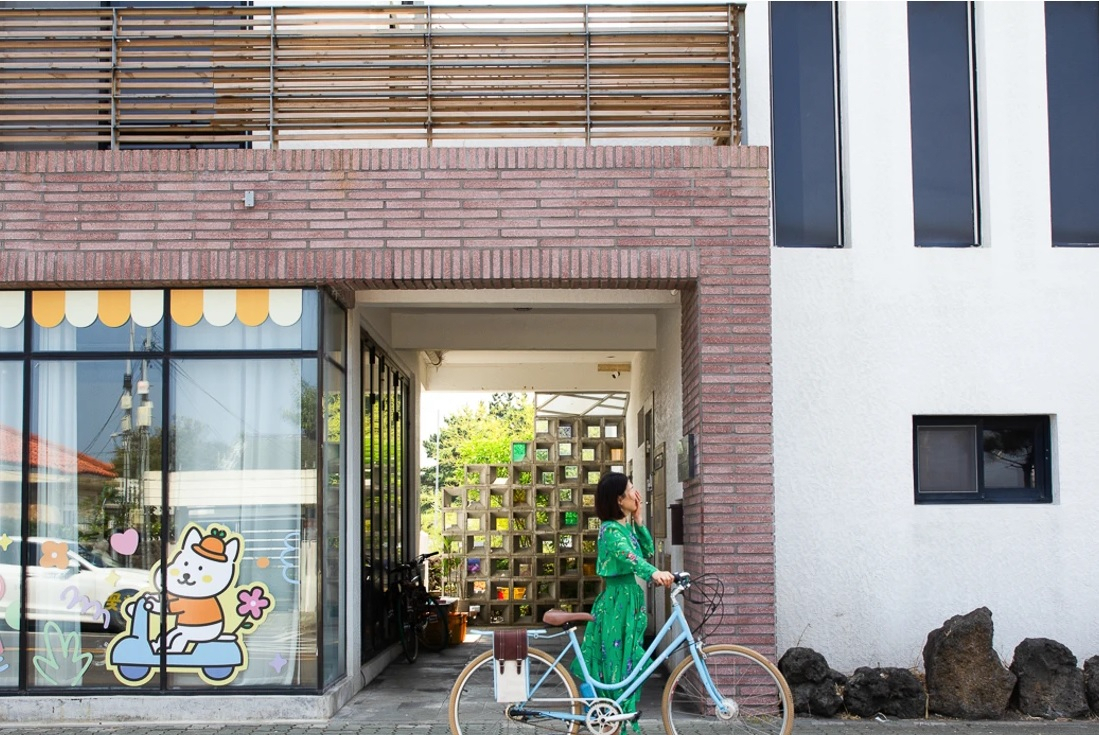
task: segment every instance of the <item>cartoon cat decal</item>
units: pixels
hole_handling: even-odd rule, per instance
[[[242,669],[247,668],[248,657],[241,633],[253,630],[275,605],[263,583],[253,583],[244,587],[236,586],[244,545],[242,537],[214,524],[204,529],[192,523],[185,529],[182,540],[169,554],[163,575],[160,562],[151,569],[149,588],[128,599],[123,605],[122,615],[127,621],[127,630],[112,640],[107,649],[107,666],[124,684],[139,685],[145,683],[164,665],[167,672],[193,671],[208,684],[220,685],[230,683]]]
[[[147,599],[155,606],[175,617],[175,624],[162,638],[168,653],[184,653],[191,644],[219,640],[236,640],[235,634],[224,634],[225,615],[218,598],[235,580],[241,543],[236,539],[226,541],[227,532],[214,528],[205,537],[198,528],[191,527],[167,567],[166,593],[161,595],[148,595]],[[153,640],[152,647],[153,652],[160,652],[161,640]],[[154,583],[159,587],[160,575],[154,577]]]

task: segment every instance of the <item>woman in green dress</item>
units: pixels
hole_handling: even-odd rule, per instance
[[[595,600],[591,612],[595,620],[587,624],[581,648],[590,673],[595,680],[605,683],[621,682],[641,660],[644,653],[643,637],[646,629],[644,594],[635,577],[667,587],[674,581],[673,573],[659,570],[645,560],[654,553],[653,539],[644,524],[643,499],[625,474],[612,471],[601,478],[595,493],[595,511],[602,522],[599,533],[596,572],[604,579],[604,589]],[[635,712],[640,693],[640,688],[623,703],[623,712]],[[616,698],[622,690],[596,690],[597,697]],[[574,673],[580,678],[579,661],[574,661],[572,667]]]

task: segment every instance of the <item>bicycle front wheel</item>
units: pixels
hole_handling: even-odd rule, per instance
[[[495,698],[493,664],[493,651],[489,650],[477,656],[460,673],[452,689],[448,707],[449,720],[452,735],[480,735],[489,732],[505,735],[513,733],[529,733],[545,730],[576,735],[581,727],[580,722],[556,720],[551,717],[508,717],[509,704],[497,702]],[[571,675],[561,664],[555,665],[553,658],[541,650],[530,648],[528,652],[529,679],[532,690],[545,675],[545,681],[532,692],[526,708],[567,713],[580,714],[580,702],[572,701],[579,697],[579,692]]]
[[[419,641],[416,630],[416,616],[410,598],[402,594],[396,601],[396,622],[400,641],[405,657],[409,663],[414,663],[417,659],[419,650]]]
[[[699,723],[706,723],[706,732],[751,733],[758,735],[790,735],[794,721],[793,698],[785,679],[774,664],[755,651],[737,645],[717,644],[703,647],[701,653],[707,670],[725,706],[718,707],[705,687],[695,659],[689,655],[671,672],[662,697],[662,713],[667,735],[679,735],[698,732]]]

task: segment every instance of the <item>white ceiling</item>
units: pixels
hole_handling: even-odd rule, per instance
[[[418,352],[422,364],[421,379],[429,390],[621,390],[629,388],[628,370],[614,374],[608,365],[631,363],[640,352],[656,349],[656,313],[679,306],[679,296],[675,291],[530,289],[439,290],[366,291],[358,293],[357,306],[369,323],[385,322],[392,348]]]

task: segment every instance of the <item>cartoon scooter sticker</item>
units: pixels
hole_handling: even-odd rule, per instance
[[[137,686],[146,682],[160,669],[162,654],[167,672],[194,671],[205,682],[212,685],[228,685],[247,664],[247,648],[238,634],[253,630],[273,604],[265,586],[258,583],[242,588],[235,587],[244,539],[219,527],[209,526],[205,531],[193,524],[187,528],[182,541],[171,555],[167,568],[166,590],[160,590],[160,563],[151,569],[151,588],[125,601],[122,614],[128,619],[127,631],[112,640],[107,649],[106,665],[122,683]],[[240,622],[228,633],[225,609],[234,609]],[[162,612],[167,613],[167,628],[159,633],[153,630]]]

